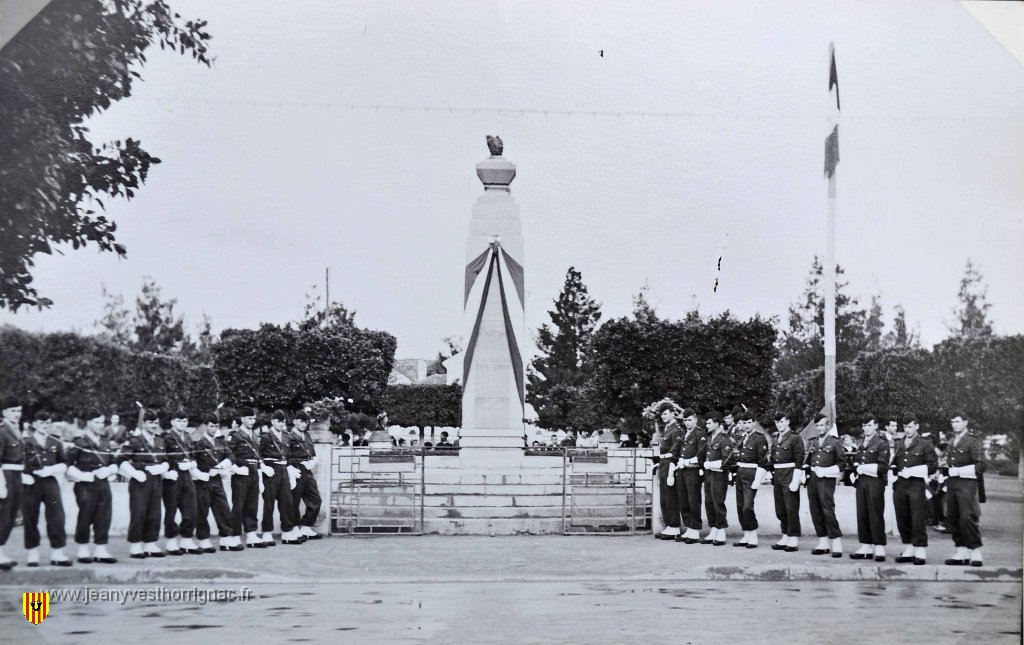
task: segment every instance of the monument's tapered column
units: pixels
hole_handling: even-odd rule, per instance
[[[523,448],[525,377],[523,352],[526,342],[524,313],[523,244],[518,208],[511,196],[509,186],[515,176],[515,166],[503,158],[501,140],[496,137],[487,137],[492,156],[477,165],[477,173],[484,185],[484,192],[477,200],[473,208],[467,244],[464,308],[464,336],[462,420],[459,445],[464,448]]]

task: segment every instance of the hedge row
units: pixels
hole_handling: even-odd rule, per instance
[[[136,353],[115,347],[96,338],[70,333],[33,333],[7,326],[0,328],[0,393],[13,394],[29,408],[46,408],[60,414],[76,414],[94,406],[105,412],[117,412],[130,418],[136,411],[135,401],[164,409],[183,407],[192,410],[213,410],[217,402],[217,384],[210,366],[192,364],[178,358],[147,353]]]

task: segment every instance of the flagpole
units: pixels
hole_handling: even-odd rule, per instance
[[[831,425],[836,422],[836,268],[835,231],[836,205],[836,168],[839,162],[838,125],[840,113],[839,92],[834,43],[829,44],[829,53],[830,133],[826,139],[825,171],[828,187],[828,207],[826,252],[824,272],[825,289],[824,308],[824,342],[825,374],[824,405]],[[832,110],[832,94],[834,90],[835,96]]]

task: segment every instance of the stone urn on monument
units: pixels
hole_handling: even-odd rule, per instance
[[[502,156],[503,144],[499,137],[487,136],[490,157],[477,164],[476,171],[485,188],[473,206],[467,242],[464,293],[464,338],[468,339],[462,361],[462,426],[459,443],[462,448],[522,451],[524,430],[525,378],[523,352],[526,341],[524,307],[523,241],[518,208],[510,193],[510,185],[516,175],[516,167]]]

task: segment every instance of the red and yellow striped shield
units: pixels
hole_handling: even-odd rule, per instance
[[[43,621],[48,615],[50,606],[49,592],[23,593],[23,614],[31,624],[37,625]]]

